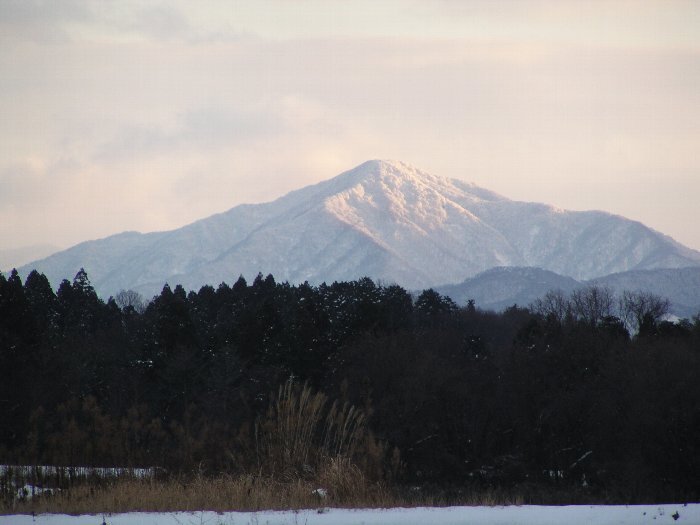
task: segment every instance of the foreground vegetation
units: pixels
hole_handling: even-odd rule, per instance
[[[315,483],[302,479],[282,481],[271,478],[258,478],[251,476],[236,477],[223,475],[212,477],[197,476],[191,479],[141,480],[120,480],[115,482],[79,485],[52,495],[29,499],[17,499],[0,506],[0,514],[45,513],[82,514],[136,512],[163,512],[209,510],[220,512],[235,510],[242,511],[305,509],[330,507],[353,508],[381,508],[427,506],[444,506],[457,504],[474,505],[498,505],[523,504],[523,497],[513,497],[505,491],[494,490],[476,494],[421,493],[417,491],[391,489],[380,483],[354,485],[340,491],[330,490],[326,496]]]
[[[462,308],[429,289],[414,297],[398,286],[380,286],[368,279],[317,286],[276,283],[272,276],[191,292],[167,287],[147,304],[130,291],[103,303],[81,270],[73,282],[64,281],[55,294],[44,276],[34,271],[23,284],[15,272],[0,281],[0,464],[159,467],[156,479],[62,481],[56,494],[18,502],[16,488],[33,480],[1,482],[4,512],[51,509],[69,511],[163,510],[306,507],[310,504],[357,506],[484,502],[562,503],[567,502],[654,502],[700,500],[700,381],[700,318],[674,323],[663,321],[664,301],[634,292],[615,299],[604,289],[590,288],[568,297],[553,293],[530,308],[511,307],[502,313],[482,311],[472,302]]]

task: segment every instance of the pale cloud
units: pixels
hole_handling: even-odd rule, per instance
[[[159,128],[154,125],[128,125],[119,129],[110,140],[99,146],[92,158],[95,163],[117,163],[127,160],[132,163],[135,159],[146,159],[153,156],[164,155],[178,155],[184,152],[198,151],[202,153],[221,148],[245,147],[252,142],[263,139],[269,140],[273,137],[284,132],[287,123],[267,110],[255,111],[248,108],[241,108],[237,110],[212,106],[189,111],[177,118],[175,125],[167,128]]]
[[[52,3],[0,2],[0,224],[0,247],[51,242],[64,245],[129,229],[145,231],[173,228],[244,202],[259,202],[334,175],[369,158],[397,158],[442,175],[470,180],[515,199],[542,201],[574,209],[598,208],[633,217],[700,249],[696,207],[688,196],[700,194],[700,37],[686,30],[699,19],[697,3],[633,2],[564,2],[227,2],[193,3],[91,2],[67,3],[60,14]]]
[[[9,45],[17,41],[31,41],[41,44],[50,44],[61,43],[69,40],[71,27],[77,24],[89,23],[92,19],[91,11],[81,2],[70,0],[59,2],[40,0],[0,0],[0,44]]]
[[[62,39],[101,41],[159,40],[209,43],[254,36],[266,39],[293,40],[303,38],[376,38],[464,39],[487,42],[553,43],[610,47],[698,47],[697,27],[700,22],[700,5],[693,0],[563,0],[555,2],[543,0],[357,0],[350,2],[343,0],[212,0],[197,2],[182,0],[144,2],[135,0],[65,0],[61,2],[46,0],[1,0],[1,24],[16,38],[49,42]]]

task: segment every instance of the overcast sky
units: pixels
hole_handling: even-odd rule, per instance
[[[436,174],[470,181],[514,199],[544,202],[571,209],[600,209],[638,220],[700,250],[700,1],[497,1],[358,1],[308,0],[192,2],[0,0],[0,250],[42,243],[66,246],[126,230],[151,231],[175,228],[244,202],[261,202],[337,174],[371,158],[399,159]]]

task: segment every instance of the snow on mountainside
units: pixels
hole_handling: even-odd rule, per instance
[[[416,289],[453,281],[457,282],[495,266],[536,266],[578,279],[598,277],[627,270],[700,266],[700,254],[637,222],[602,212],[570,212],[542,204],[516,202],[469,183],[431,175],[400,162],[373,160],[331,179],[290,193],[274,201],[255,205],[243,205],[172,231],[143,234],[128,232],[96,241],[86,242],[20,269],[24,277],[34,268],[46,274],[55,287],[64,278],[72,278],[80,267],[85,268],[99,294],[106,296],[128,288],[150,295],[159,292],[165,282],[195,289],[203,285],[235,281],[241,274],[250,279],[259,273],[271,273],[280,281],[321,283],[369,276]]]

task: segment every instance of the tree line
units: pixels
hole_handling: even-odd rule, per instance
[[[316,391],[342,408],[332,414],[352,414],[369,433],[354,450],[366,474],[392,483],[444,487],[550,487],[598,495],[617,501],[699,498],[700,486],[700,317],[673,323],[663,319],[668,303],[649,294],[627,293],[617,300],[605,289],[589,288],[567,295],[554,291],[527,308],[514,305],[500,313],[482,310],[471,301],[462,307],[431,289],[413,295],[397,285],[380,285],[369,279],[318,285],[279,283],[270,275],[188,292],[182,286],[166,287],[148,302],[129,290],[103,302],[82,269],[72,282],[64,280],[55,292],[46,277],[34,270],[23,283],[16,271],[0,278],[0,463],[99,466],[158,466],[173,472],[252,472],[259,468],[260,428],[276,428],[268,419],[282,385],[298,385],[300,393]],[[277,443],[281,437],[269,432],[266,443]]]

